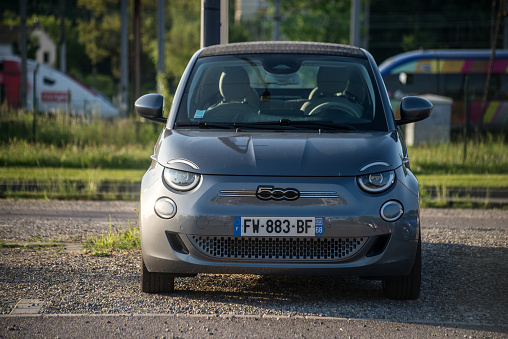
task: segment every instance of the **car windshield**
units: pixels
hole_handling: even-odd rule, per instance
[[[291,130],[313,129],[350,131],[387,130],[387,124],[372,73],[367,60],[355,58],[299,54],[249,54],[206,57],[197,60],[185,89],[175,122],[175,128],[229,128]]]

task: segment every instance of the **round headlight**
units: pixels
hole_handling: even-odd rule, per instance
[[[395,180],[395,174],[393,170],[391,171],[383,172],[358,176],[357,179],[359,186],[365,191],[369,193],[379,193],[387,190],[394,184]]]
[[[199,184],[201,176],[199,174],[167,168],[165,168],[163,174],[164,179],[167,184],[172,188],[179,191],[188,191],[193,189]]]

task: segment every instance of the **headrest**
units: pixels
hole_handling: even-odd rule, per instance
[[[246,71],[241,67],[227,67],[220,77],[219,84],[219,89],[221,94],[225,101],[236,101],[245,99],[249,95],[251,91],[250,83],[248,75]]]
[[[348,73],[346,69],[342,68],[334,67],[320,67],[317,76],[317,86],[320,92],[326,94],[335,94],[341,92],[346,88],[347,82]]]
[[[363,103],[366,93],[366,85],[364,80],[362,76],[358,71],[354,70],[353,69],[350,73],[346,89],[349,93],[356,97],[359,102]]]

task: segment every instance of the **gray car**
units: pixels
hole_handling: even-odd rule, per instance
[[[142,180],[140,212],[142,259],[141,289],[147,293],[173,292],[175,277],[193,276],[200,273],[284,275],[353,275],[382,280],[385,296],[397,299],[416,299],[420,294],[421,264],[418,181],[410,170],[408,154],[398,125],[425,119],[431,114],[432,103],[417,97],[405,97],[399,106],[400,119],[395,119],[385,87],[375,62],[369,53],[360,48],[334,44],[294,42],[257,42],[210,46],[195,53],[183,74],[167,118],[163,116],[164,98],[157,94],[149,94],[137,99],[135,106],[139,116],[165,124],[155,147],[151,165]]]

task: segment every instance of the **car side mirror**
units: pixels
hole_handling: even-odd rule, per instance
[[[135,105],[135,109],[138,115],[144,118],[158,122],[165,123],[167,122],[167,118],[163,116],[164,112],[164,99],[162,95],[158,94],[146,94],[136,100]]]
[[[395,120],[397,125],[402,125],[419,121],[423,120],[427,118],[431,115],[433,108],[433,104],[429,101],[423,98],[418,97],[414,96],[410,96],[402,98],[399,108],[401,118]]]

